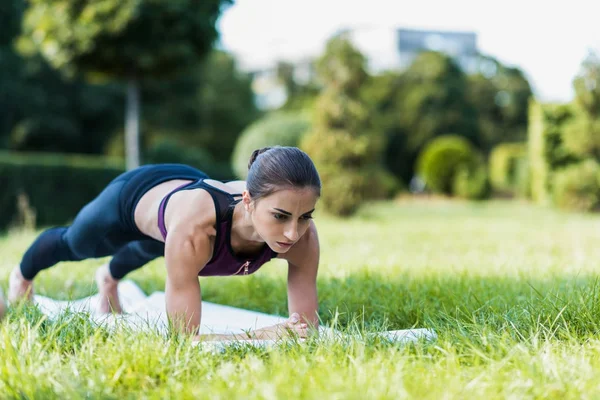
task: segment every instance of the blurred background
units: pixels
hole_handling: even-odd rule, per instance
[[[194,166],[221,180],[245,178],[249,155],[254,149],[272,145],[299,146],[314,159],[324,183],[322,203],[327,213],[350,217],[365,202],[409,197],[423,200],[440,197],[482,201],[499,197],[577,211],[596,211],[600,205],[600,38],[597,17],[600,6],[590,1],[574,0],[562,5],[538,1],[430,1],[254,0],[3,0],[0,4],[0,185],[0,229],[66,223],[114,177],[126,170],[147,163],[178,162]]]

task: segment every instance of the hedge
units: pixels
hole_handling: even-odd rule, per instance
[[[0,229],[5,230],[13,224],[17,224],[21,218],[18,208],[18,199],[26,199],[30,207],[35,213],[35,222],[37,226],[57,225],[68,224],[82,207],[97,196],[109,182],[125,170],[123,160],[98,156],[33,153],[20,153],[0,152],[0,184],[3,189],[0,194],[0,204],[2,211],[0,215]]]

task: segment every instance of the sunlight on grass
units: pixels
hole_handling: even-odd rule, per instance
[[[600,395],[596,377],[600,371],[600,341],[598,337],[600,314],[600,286],[596,272],[600,258],[600,218],[595,215],[569,214],[516,203],[490,202],[388,203],[367,205],[354,219],[342,220],[317,214],[316,219],[322,244],[322,259],[318,281],[322,320],[353,336],[334,339],[312,338],[308,342],[270,349],[233,348],[219,354],[191,346],[187,338],[143,334],[121,330],[109,332],[97,327],[83,315],[69,314],[51,322],[33,308],[12,309],[0,328],[0,391],[6,398],[233,398],[405,398],[594,398]],[[256,274],[245,278],[201,278],[204,300],[286,316],[285,263],[273,261]],[[102,259],[63,264],[41,273],[36,283],[36,292],[64,300],[94,294],[93,271]],[[0,240],[0,281],[5,288],[7,276],[36,235],[32,232],[12,232]],[[361,333],[385,329],[406,329],[412,327],[435,328],[439,340],[402,346],[368,338]],[[161,259],[130,275],[147,293],[164,289],[164,264]]]

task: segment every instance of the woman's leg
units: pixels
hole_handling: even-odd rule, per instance
[[[32,280],[41,271],[51,267],[61,261],[75,261],[112,255],[134,238],[132,233],[124,230],[120,221],[119,206],[119,194],[125,181],[114,181],[100,195],[81,210],[76,217],[71,226],[51,228],[45,231],[39,236],[25,253],[19,266],[11,274],[9,296],[9,301],[14,301],[25,296],[32,297]]]
[[[102,313],[114,312],[118,313],[122,312],[117,289],[118,281],[130,272],[141,267],[151,261],[164,255],[164,243],[150,239],[131,242],[124,246],[115,254],[110,262],[100,267],[96,272],[96,281],[100,297],[100,301],[98,311]]]

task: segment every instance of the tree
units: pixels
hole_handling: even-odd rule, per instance
[[[323,184],[322,200],[326,209],[335,214],[344,216],[353,214],[370,192],[377,192],[379,184],[377,178],[381,177],[383,169],[379,164],[382,148],[382,135],[371,127],[368,109],[361,96],[361,91],[369,78],[364,68],[365,58],[342,36],[336,36],[327,43],[325,52],[319,61],[317,67],[325,88],[317,100],[315,119],[312,129],[305,137],[301,145],[313,159],[320,173]]]
[[[576,101],[586,112],[592,119],[596,119],[600,118],[600,57],[595,51],[590,51],[582,63],[579,73],[573,82],[576,96]]]
[[[95,1],[91,0],[31,0],[25,16],[22,48],[29,51],[37,50],[55,67],[70,75],[81,73],[91,76],[102,76],[127,81],[127,110],[126,115],[127,167],[132,168],[139,165],[139,82],[145,78],[171,76],[196,62],[209,52],[217,35],[215,24],[223,5],[229,4],[230,0],[114,0]]]
[[[0,3],[0,111],[0,148],[6,148],[25,151],[45,151],[91,153],[102,153],[106,141],[119,124],[119,117],[115,108],[123,103],[120,86],[113,84],[89,84],[80,79],[66,81],[38,55],[24,57],[17,52],[13,43],[20,33],[20,25],[26,4],[24,0],[8,0]]]
[[[479,72],[468,76],[468,88],[467,95],[470,103],[477,113],[477,122],[479,134],[478,142],[485,153],[489,153],[497,144],[508,142],[516,142],[525,141],[527,134],[528,112],[528,106],[532,93],[530,85],[520,69],[503,65],[496,59],[486,56],[481,56],[479,60]]]
[[[370,86],[369,91],[373,104],[373,113],[380,128],[384,130],[387,143],[385,154],[385,166],[399,179],[407,183],[413,176],[415,171],[414,166],[418,155],[426,144],[434,138],[451,132],[464,137],[479,146],[476,112],[467,99],[468,82],[464,73],[454,61],[446,55],[435,52],[424,52],[419,54],[408,68],[401,72],[393,72],[376,77]]]
[[[172,80],[156,80],[146,81],[142,93],[146,100],[146,107],[148,111],[143,119],[145,132],[150,132],[154,136],[177,136],[179,140],[193,146],[202,148],[217,161],[229,164],[236,141],[244,129],[261,115],[255,105],[250,76],[239,71],[234,58],[226,52],[213,50],[207,58],[185,73]]]

